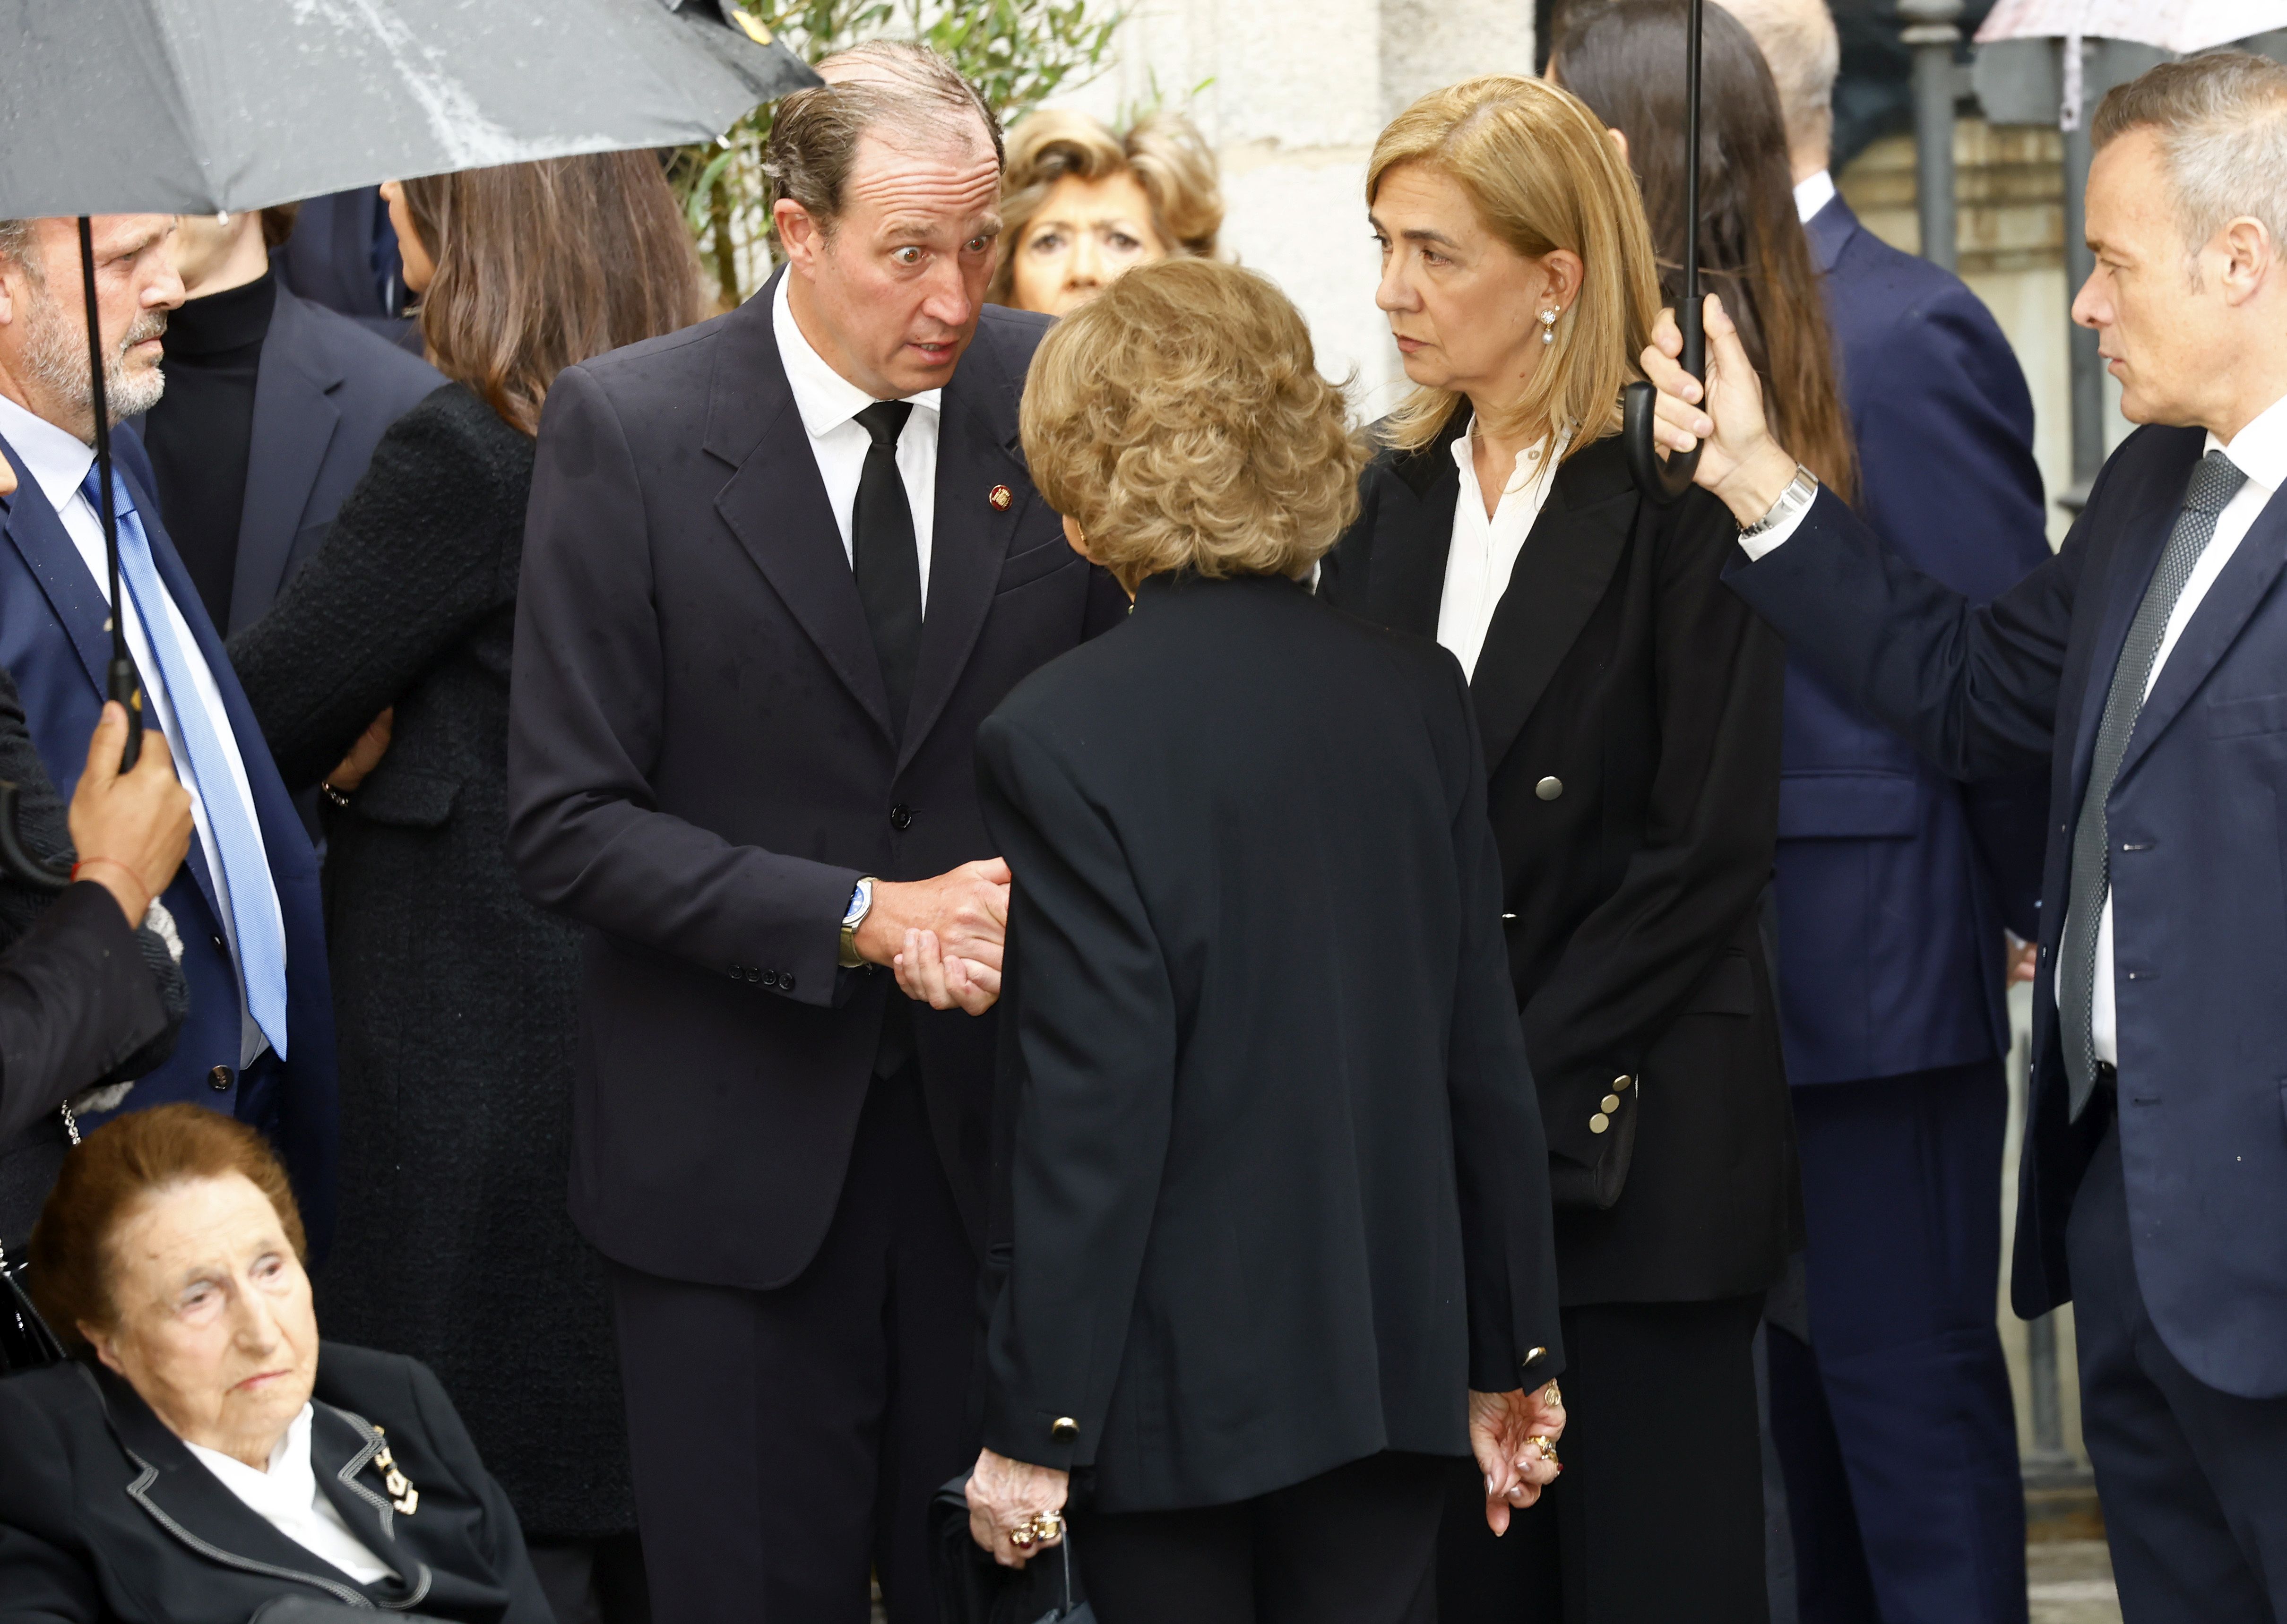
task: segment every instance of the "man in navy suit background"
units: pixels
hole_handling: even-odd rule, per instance
[[[2013,1297],[2025,1316],[2075,1301],[2083,1415],[2125,1620],[2276,1621],[2287,1616],[2287,873],[2282,833],[2287,760],[2287,67],[2237,51],[2167,63],[2109,94],[2095,114],[2085,223],[2097,268],[2076,296],[2075,319],[2094,329],[2135,431],[2108,461],[2059,556],[1984,607],[1915,570],[1793,463],[1764,427],[1758,384],[1727,318],[1711,309],[1712,370],[1704,391],[1667,359],[1681,347],[1666,318],[1644,363],[1664,390],[1662,438],[1674,446],[1711,433],[1697,474],[1739,518],[1746,558],[1729,579],[1839,691],[1899,730],[1954,777],[1987,778],[2049,761],[2053,776]],[[1966,495],[1943,523],[1978,519]]]
[[[161,898],[182,938],[191,1008],[171,1060],[137,1083],[123,1109],[186,1100],[229,1112],[270,1132],[283,1150],[318,1251],[330,1226],[336,1105],[332,1020],[314,856],[198,595],[159,522],[140,446],[123,426],[114,433],[125,628],[145,693],[146,723],[162,729],[193,803],[197,836],[184,867]],[[103,702],[110,645],[103,532],[92,500],[94,424],[75,221],[0,219],[0,448],[20,477],[0,526],[0,661],[18,683],[35,743],[60,793],[70,795]],[[109,410],[115,419],[147,409],[163,390],[159,341],[183,288],[171,264],[168,216],[97,217],[92,231]]]
[[[1784,1033],[1802,1157],[1810,1345],[1775,1331],[1770,1347],[1772,1424],[1786,1476],[1803,1624],[2021,1624],[2026,1614],[2022,1493],[2012,1396],[1996,1321],[2008,1035],[2004,929],[2033,938],[2046,811],[2045,769],[1979,785],[1954,783],[1794,653],[1789,659],[1777,888]],[[1822,271],[1862,472],[1861,516],[1903,558],[1976,603],[1992,599],[2049,559],[2030,393],[2007,341],[1978,298],[1951,272],[1887,246],[1860,225],[1827,171],[1840,42],[1824,0],[1726,0],[1769,60],[1787,123],[1798,208]]]

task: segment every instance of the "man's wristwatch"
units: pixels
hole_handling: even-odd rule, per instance
[[[1760,522],[1739,530],[1739,539],[1744,540],[1767,532],[1807,509],[1815,502],[1819,486],[1817,477],[1808,469],[1798,463],[1794,477]]]
[[[838,958],[839,967],[856,968],[864,962],[855,948],[854,934],[868,914],[873,904],[875,879],[865,876],[856,883],[841,924]]]

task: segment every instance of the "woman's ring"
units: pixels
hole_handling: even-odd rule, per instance
[[[1543,1460],[1551,1464],[1560,1464],[1555,1441],[1546,1435],[1534,1435],[1527,1439],[1529,1444],[1537,1447]]]

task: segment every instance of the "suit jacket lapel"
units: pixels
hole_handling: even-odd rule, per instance
[[[107,628],[109,611],[108,602],[23,461],[4,441],[0,441],[0,453],[5,453],[19,478],[18,491],[5,500],[7,535],[44,590],[57,622],[65,629],[97,694],[104,693],[110,648]]]
[[[1369,560],[1364,612],[1384,625],[1434,639],[1437,631],[1460,482],[1451,447],[1468,431],[1469,414],[1459,409],[1429,446],[1393,457]]]
[[[1560,466],[1553,489],[1523,547],[1496,611],[1471,681],[1489,774],[1498,768],[1606,590],[1631,534],[1639,501],[1616,436],[1590,445]]]
[[[711,390],[704,449],[736,469],[717,496],[716,509],[837,675],[888,737],[896,738],[878,659],[829,501],[781,363],[771,320],[775,279],[731,318]]]
[[[909,713],[903,730],[899,766],[908,763],[946,704],[990,610],[1009,546],[1023,517],[1039,498],[1029,483],[1015,444],[1014,416],[997,423],[991,409],[994,380],[977,377],[983,357],[974,343],[941,398],[929,588]],[[1005,511],[991,505],[990,492],[1002,485],[1017,497]]]
[[[1852,234],[1861,228],[1856,215],[1838,193],[1804,225],[1819,269],[1823,273],[1831,272]]]
[[[2287,506],[2275,493],[2196,607],[2159,673],[2137,721],[2123,758],[2119,776],[2125,779],[2177,716],[2225,655],[2287,564]]]
[[[278,594],[312,490],[339,423],[340,413],[328,396],[344,381],[337,367],[312,372],[305,356],[315,352],[296,341],[310,319],[296,296],[281,286],[257,367],[245,498],[233,579],[230,630],[241,629],[268,610]]]

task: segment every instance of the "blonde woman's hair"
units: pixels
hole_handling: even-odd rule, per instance
[[[1133,269],[1051,328],[1034,354],[1022,399],[1019,426],[1032,478],[1049,505],[1080,525],[1092,555],[1131,592],[1144,576],[1179,570],[1211,579],[1252,575],[1298,576],[1331,548],[1358,512],[1357,481],[1368,453],[1348,430],[1343,390],[1318,373],[1307,324],[1293,304],[1266,279],[1232,265],[1193,258],[1159,261]]]
[[[1634,378],[1660,302],[1648,226],[1634,180],[1602,123],[1574,97],[1546,81],[1498,74],[1471,79],[1421,97],[1382,130],[1369,162],[1365,190],[1369,209],[1389,171],[1404,164],[1420,163],[1451,177],[1471,199],[1487,229],[1519,254],[1535,259],[1561,248],[1578,255],[1585,266],[1582,286],[1521,398],[1489,425],[1504,435],[1534,430],[1571,432],[1567,458],[1619,427],[1619,391]],[[1420,387],[1382,424],[1383,438],[1399,450],[1418,450],[1434,442],[1462,402],[1455,391]]]
[[[1161,113],[1143,117],[1121,134],[1092,117],[1067,109],[1033,112],[1017,125],[1009,137],[1001,200],[1001,254],[987,292],[988,302],[1006,304],[1013,293],[1013,256],[1055,185],[1068,177],[1094,181],[1124,173],[1134,174],[1150,205],[1153,230],[1171,256],[1215,257],[1223,211],[1215,158],[1193,126],[1180,114]]]

